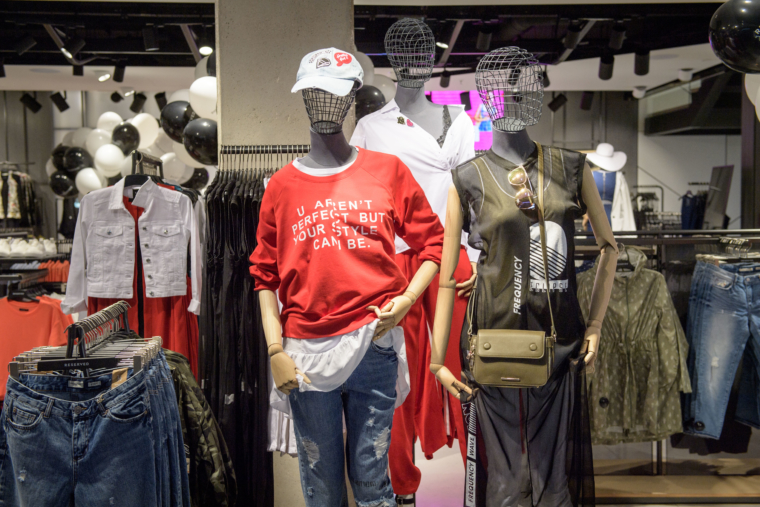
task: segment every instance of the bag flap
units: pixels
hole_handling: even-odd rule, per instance
[[[482,358],[504,358],[527,359],[541,359],[545,353],[546,334],[542,331],[512,330],[479,330],[477,338],[477,354]]]

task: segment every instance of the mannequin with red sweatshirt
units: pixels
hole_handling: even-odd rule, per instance
[[[398,325],[438,271],[443,239],[443,228],[408,168],[395,156],[350,147],[342,133],[342,124],[362,83],[363,71],[353,55],[330,47],[304,56],[292,92],[301,91],[311,126],[311,152],[281,169],[271,179],[262,200],[257,236],[258,244],[250,259],[259,297],[274,382],[273,407],[290,413],[294,421],[304,497],[307,507],[348,507],[343,467],[347,467],[355,500],[362,505],[393,505],[395,501],[388,474],[388,456],[394,411],[410,390],[403,331]],[[418,250],[422,264],[409,282],[394,261],[396,234]],[[343,444],[343,419],[347,430],[346,449]]]

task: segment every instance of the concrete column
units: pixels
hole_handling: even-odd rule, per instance
[[[754,106],[747,95],[746,90],[742,86],[741,134],[741,228],[746,229],[760,227],[760,202],[757,197],[760,193],[760,123],[757,118]]]
[[[353,0],[216,0],[216,30],[217,74],[219,86],[219,145],[309,144],[309,122],[300,92],[293,95],[290,91],[295,81],[301,58],[311,51],[328,47],[336,47],[349,52],[355,51],[353,25]],[[305,505],[301,491],[298,463],[297,459],[275,453],[274,460],[275,494],[275,507],[296,507]],[[344,125],[344,133],[349,139],[353,130],[354,122],[352,113]],[[239,482],[250,479],[238,476]]]

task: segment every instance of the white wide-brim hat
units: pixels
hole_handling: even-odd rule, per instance
[[[607,143],[600,143],[597,147],[596,151],[587,155],[587,160],[602,169],[613,172],[618,171],[624,167],[627,161],[627,155],[623,152],[618,151],[616,152],[611,144]]]

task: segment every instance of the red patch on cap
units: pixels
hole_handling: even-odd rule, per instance
[[[414,126],[413,122],[409,119],[407,119],[406,122],[407,126],[412,127]]]
[[[349,64],[352,60],[352,56],[350,54],[342,52],[336,52],[334,55],[335,60],[338,62],[337,65],[339,67],[345,64]]]

